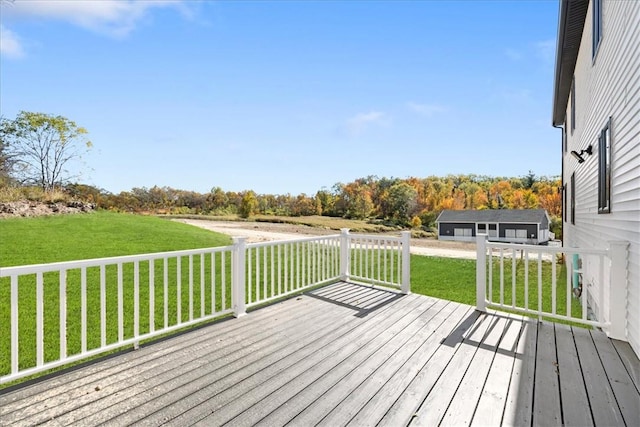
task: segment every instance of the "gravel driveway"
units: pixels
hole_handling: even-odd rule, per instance
[[[299,225],[256,222],[217,221],[186,219],[173,219],[177,221],[234,237],[246,237],[249,243],[280,240],[291,240],[302,237],[322,235],[337,234],[337,231]],[[419,255],[455,258],[476,259],[475,243],[447,242],[430,239],[411,239],[411,253]]]

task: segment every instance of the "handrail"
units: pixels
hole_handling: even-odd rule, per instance
[[[406,293],[410,292],[409,277],[409,232],[403,232],[402,237],[351,234],[345,229],[339,234],[273,242],[246,243],[246,238],[235,238],[229,246],[9,267],[0,269],[0,296],[7,296],[0,299],[0,384],[5,383],[130,345],[137,347],[141,340],[151,339],[175,330],[228,315],[241,316],[250,308],[320,285],[341,280],[357,280],[368,284],[395,287]],[[367,268],[357,269],[365,259]]]
[[[89,259],[39,264],[33,264],[20,266],[0,267],[0,278],[12,276],[16,274],[26,274],[52,272],[65,269],[94,267],[111,263],[125,263],[161,259],[168,257],[173,257],[195,255],[210,253],[215,253],[232,250],[233,246],[225,246],[221,247],[217,247],[171,251],[152,253]]]
[[[488,241],[486,235],[478,235],[477,240],[476,291],[476,305],[478,310],[485,311],[487,307],[508,310],[537,317],[572,322],[602,328],[613,338],[626,340],[625,324],[626,318],[626,301],[628,242],[609,242],[608,248],[577,248],[512,244]]]

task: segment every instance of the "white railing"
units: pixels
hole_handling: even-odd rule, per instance
[[[345,228],[341,234],[285,241],[247,244],[245,238],[235,238],[232,246],[6,268],[0,269],[0,384],[8,382],[130,345],[137,347],[141,341],[225,315],[243,316],[248,308],[316,286],[341,280],[350,280],[399,288],[405,293],[409,293],[409,233],[404,233],[401,238],[353,235]]]
[[[231,260],[233,246],[222,247],[26,266],[0,268],[0,295],[7,298],[0,311],[0,383],[9,381],[76,361],[131,344],[137,346],[140,341],[223,315],[232,313],[231,296]]]
[[[245,296],[246,306],[250,307],[268,302],[308,288],[340,279],[339,265],[340,257],[340,234],[331,236],[297,239],[292,241],[255,243],[246,245],[246,275]]]
[[[349,273],[344,279],[400,288],[405,293],[409,292],[409,266],[410,232],[406,231],[401,233],[401,237],[370,235],[357,235],[349,236],[351,252],[348,265],[344,270]]]
[[[477,308],[483,311],[487,308],[504,309],[537,317],[574,322],[602,328],[613,338],[625,339],[627,242],[610,242],[608,249],[573,248],[488,242],[483,234],[477,237],[476,289],[477,295]]]

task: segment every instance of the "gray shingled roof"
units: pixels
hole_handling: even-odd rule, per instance
[[[437,222],[485,222],[508,223],[533,223],[538,224],[543,222],[547,211],[543,209],[500,209],[498,210],[443,210],[437,219]]]

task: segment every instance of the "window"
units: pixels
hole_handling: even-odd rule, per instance
[[[505,229],[505,237],[508,238],[515,238],[516,236],[516,230],[514,229]]]
[[[598,213],[610,213],[611,209],[610,203],[611,199],[611,119],[610,117],[606,125],[602,130],[598,139]]]
[[[602,0],[593,0],[592,15],[592,23],[593,27],[592,36],[592,59],[595,58],[600,42],[602,38]]]
[[[567,216],[568,206],[567,201],[568,187],[566,181],[563,186],[563,210],[564,222],[567,222]]]
[[[572,135],[575,129],[576,125],[575,120],[576,122],[575,105],[575,76],[572,81],[571,92],[571,110],[570,117],[571,121],[570,125],[571,127],[571,131]]]
[[[570,213],[571,224],[575,224],[575,174],[574,172],[571,176],[570,187],[571,198]]]
[[[516,232],[516,237],[519,238],[526,239],[527,237],[527,230],[525,229],[517,229]]]
[[[471,237],[472,235],[472,230],[469,228],[455,228],[454,231],[454,236],[459,237]]]

